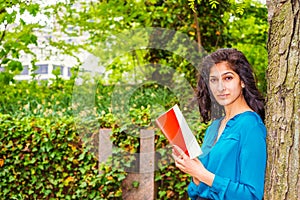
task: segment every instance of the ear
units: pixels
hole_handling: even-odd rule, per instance
[[[245,85],[243,81],[241,81],[241,87],[244,88],[245,88]]]

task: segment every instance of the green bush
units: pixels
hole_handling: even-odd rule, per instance
[[[3,85],[0,89],[0,113],[4,114],[8,114],[12,116],[39,116],[37,117],[50,116],[55,117],[70,116],[72,115],[71,102],[72,97],[73,81],[67,81],[59,80],[51,84],[47,81],[43,81],[39,83],[36,81],[29,82],[25,81],[18,82],[14,84],[10,85]]]
[[[29,117],[19,118],[13,118],[7,115],[0,114],[0,139],[1,147],[0,157],[2,161],[0,175],[1,180],[0,189],[0,195],[5,199],[55,199],[59,198],[66,199],[78,199],[82,198],[89,199],[95,199],[99,195],[99,188],[101,184],[98,173],[97,160],[84,147],[74,127],[73,120],[68,118],[53,119]]]
[[[120,195],[120,182],[125,176],[125,172],[115,173],[110,175],[111,170],[106,169],[106,173],[99,175],[98,161],[83,141],[75,127],[74,120],[66,117],[60,118],[40,118],[32,117],[14,118],[8,115],[0,114],[0,146],[2,147],[0,153],[0,196],[4,199],[105,199],[108,197],[115,197]]]
[[[95,104],[91,111],[88,115],[74,114],[72,107],[73,81],[56,80],[51,84],[47,82],[20,82],[0,88],[0,144],[1,148],[0,155],[0,195],[6,199],[119,199],[122,195],[122,182],[127,176],[126,167],[132,167],[135,157],[122,157],[122,152],[138,153],[139,149],[138,135],[141,128],[154,128],[156,132],[155,137],[155,146],[158,157],[157,169],[155,173],[155,180],[158,188],[157,199],[187,199],[186,188],[190,177],[181,172],[174,166],[167,140],[157,128],[154,123],[155,118],[161,109],[167,109],[179,101],[177,97],[165,87],[160,86],[154,83],[150,83],[137,88],[128,85],[124,91],[118,90],[114,86],[98,85],[95,96]],[[111,140],[116,147],[113,158],[114,165],[102,163],[98,169],[97,153],[99,128],[112,128]],[[206,125],[200,123],[197,108],[188,113],[189,123],[196,132],[199,142],[201,142]],[[112,101],[127,108],[118,110],[113,107]],[[126,103],[122,103],[124,99],[124,92],[130,95]],[[84,112],[85,99],[79,101]],[[85,95],[85,90],[79,86],[80,92]]]

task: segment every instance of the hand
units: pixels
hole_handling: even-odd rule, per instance
[[[172,155],[175,161],[175,165],[182,171],[192,176],[194,181],[197,185],[201,182],[202,182],[210,186],[211,186],[215,175],[210,172],[206,169],[198,158],[191,159],[185,154],[183,150],[178,147],[179,146],[174,145]]]

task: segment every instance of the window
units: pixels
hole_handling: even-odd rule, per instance
[[[75,43],[74,42],[74,40],[72,38],[68,38],[64,41],[69,44]]]
[[[73,26],[68,26],[67,28],[67,32],[71,33],[73,30]]]
[[[41,74],[48,74],[48,64],[40,64],[42,65],[37,65],[38,69],[34,71],[36,72],[34,73]]]
[[[71,69],[72,68],[68,67],[68,76],[71,77],[72,72],[71,74]]]
[[[24,65],[26,66],[23,66],[23,69],[21,73],[19,74],[22,75],[29,75],[29,70],[28,65]]]

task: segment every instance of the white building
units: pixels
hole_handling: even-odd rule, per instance
[[[56,48],[50,45],[50,40],[54,42],[64,42],[67,44],[83,44],[85,40],[89,37],[89,33],[84,33],[77,37],[72,37],[60,30],[60,28],[53,16],[49,18],[41,15],[36,17],[37,18],[27,19],[37,22],[41,23],[46,26],[41,29],[36,29],[35,34],[38,38],[37,45],[33,45],[30,47],[31,51],[35,54],[38,61],[36,64],[37,69],[33,71],[33,67],[30,62],[35,58],[29,54],[25,54],[20,57],[20,61],[23,65],[23,70],[20,74],[15,76],[15,80],[30,80],[34,77],[39,80],[44,80],[56,77],[52,73],[52,71],[57,68],[60,68],[60,77],[65,79],[69,79],[71,75],[71,68],[79,64],[77,59],[69,55],[64,54]],[[91,58],[91,54],[82,50],[82,51],[76,54],[77,58],[83,63],[87,60]],[[79,27],[74,27],[70,25],[67,28],[67,32],[80,32]],[[74,4],[75,8],[80,10],[80,3]],[[32,74],[36,74],[36,76],[32,76]]]
[[[69,79],[71,76],[71,67],[69,67],[65,66],[60,63],[56,63],[53,61],[43,61],[45,62],[40,62],[36,63],[36,65],[37,69],[35,70],[34,71],[31,64],[23,64],[23,70],[19,75],[15,75],[14,79],[17,80],[30,80],[34,77],[38,80],[46,80],[50,79],[55,78],[55,75],[51,72],[54,70],[58,68],[59,68],[60,75],[58,75],[64,79]]]

